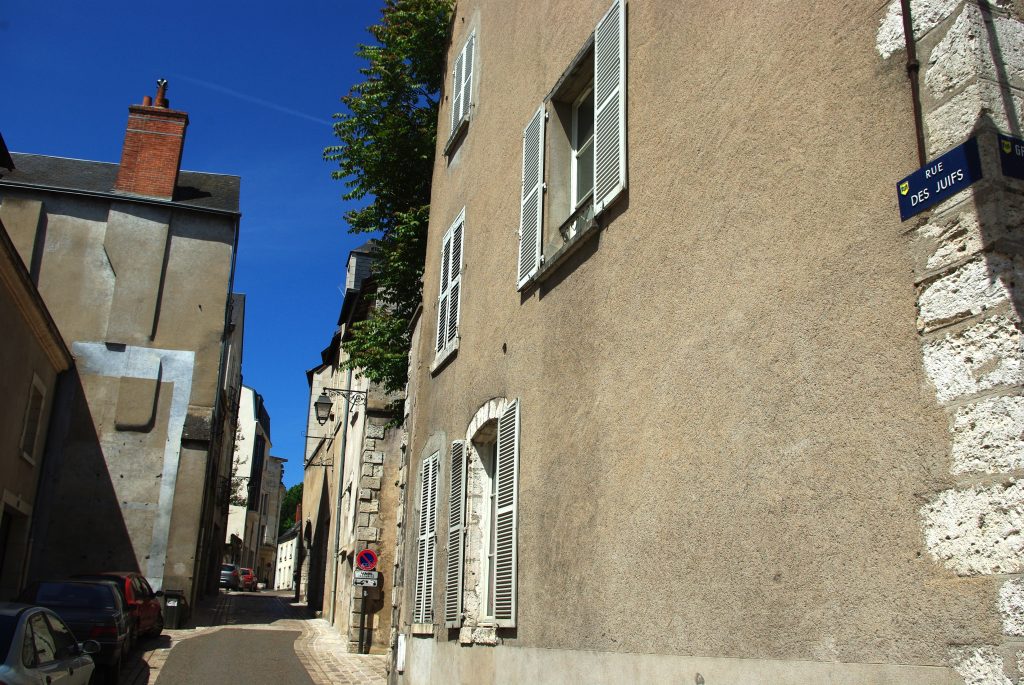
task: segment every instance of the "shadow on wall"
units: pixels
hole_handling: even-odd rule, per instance
[[[330,533],[330,526],[331,514],[329,508],[330,494],[326,478],[324,478],[319,499],[319,505],[316,525],[313,533],[309,556],[307,595],[307,605],[310,612],[324,612],[326,569],[329,560],[328,547],[328,537]]]
[[[47,439],[46,454],[36,504],[37,517],[28,582],[45,577],[66,577],[74,574],[113,570],[140,570],[97,433],[81,380],[75,369],[63,375],[57,395],[59,405],[55,406]]]

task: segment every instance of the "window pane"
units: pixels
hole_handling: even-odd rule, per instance
[[[576,137],[573,147],[578,150],[592,137],[594,128],[594,111],[593,90],[591,90],[583,100],[579,104],[577,108]]]
[[[594,178],[594,150],[592,139],[578,154],[577,163],[575,202],[577,205],[592,191]]]

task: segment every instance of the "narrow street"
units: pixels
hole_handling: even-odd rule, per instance
[[[195,612],[195,627],[176,630],[167,629],[159,638],[143,642],[121,674],[124,685],[210,685],[241,681],[253,685],[379,685],[385,682],[386,656],[348,654],[345,650],[345,640],[323,619],[306,618],[305,606],[292,603],[291,593],[279,592],[244,593],[223,591],[216,599],[198,607]]]

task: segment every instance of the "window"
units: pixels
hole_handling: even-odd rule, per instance
[[[440,267],[440,284],[438,300],[437,321],[436,355],[434,369],[451,356],[458,347],[459,336],[458,331],[461,290],[461,278],[463,267],[463,244],[465,213],[464,208],[443,237]]]
[[[434,453],[422,463],[420,477],[420,507],[417,549],[416,578],[413,622],[420,625],[433,623],[433,584],[436,535],[436,521],[438,453]]]
[[[40,442],[41,421],[46,391],[45,386],[37,375],[33,374],[33,378],[29,393],[29,398],[26,408],[21,439],[21,456],[34,464]]]
[[[626,31],[625,0],[615,0],[577,56],[527,124],[523,136],[521,213],[517,288],[521,290],[571,253],[576,241],[597,226],[596,219],[621,196],[626,187]]]
[[[475,32],[470,35],[459,54],[454,65],[452,87],[451,135],[452,139],[459,131],[463,122],[468,122],[472,100],[472,87],[475,41]]]
[[[496,405],[483,408],[483,419],[475,419],[471,424],[472,442],[457,441],[452,444],[450,472],[448,546],[445,595],[445,627],[459,628],[465,618],[474,626],[516,627],[517,560],[517,502],[519,447],[519,403],[495,399]],[[475,593],[477,601],[472,603],[469,617],[463,614],[465,592]],[[465,566],[471,564],[470,577],[477,579],[474,587],[464,586]]]

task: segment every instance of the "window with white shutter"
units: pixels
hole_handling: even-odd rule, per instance
[[[626,187],[627,171],[626,137],[626,0],[615,0],[581,49],[527,125],[523,143],[523,175],[517,289],[521,290],[531,282],[543,280],[566,258],[575,251],[575,245],[586,236],[595,234],[600,227],[596,219],[621,196]]]
[[[451,124],[449,137],[444,151],[447,156],[465,126],[469,121],[473,96],[472,87],[475,56],[475,31],[469,37],[464,44],[455,61],[452,71],[451,104]]]
[[[459,337],[458,330],[462,292],[463,251],[465,222],[465,210],[464,208],[444,236],[442,242],[440,269],[440,284],[438,300],[435,368],[457,349]]]
[[[499,418],[494,479],[496,496],[494,530],[495,539],[494,548],[493,588],[491,613],[498,627],[516,627],[517,561],[517,504],[520,418],[519,402],[515,401],[509,405]]]
[[[455,441],[451,445],[449,479],[449,519],[448,523],[445,598],[445,627],[456,628],[460,626],[462,617],[463,569],[466,507],[467,450],[465,441]]]
[[[416,567],[416,580],[414,592],[414,601],[413,622],[420,625],[433,623],[433,598],[436,538],[438,454],[435,453],[422,462],[420,477],[420,504]]]

